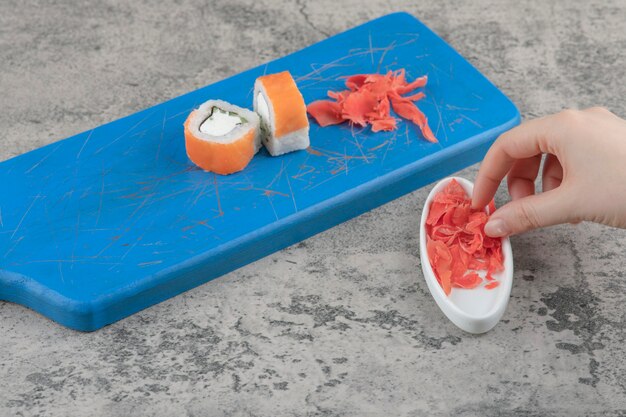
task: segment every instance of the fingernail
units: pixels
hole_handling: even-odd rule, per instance
[[[510,234],[510,230],[506,224],[502,219],[494,219],[487,222],[484,228],[485,234],[491,237],[502,237],[506,236]]]

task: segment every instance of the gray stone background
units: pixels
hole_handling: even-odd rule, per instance
[[[445,319],[429,295],[421,274],[418,256],[418,217],[428,189],[422,189],[333,229],[92,334],[73,332],[17,305],[0,302],[0,416],[50,416],[225,415],[276,416],[531,415],[626,415],[625,281],[624,274],[626,232],[590,224],[556,227],[516,237],[512,240],[517,268],[510,302],[502,322],[490,333],[478,337],[464,334]],[[424,21],[509,95],[527,118],[571,108],[603,104],[622,117],[626,115],[626,1],[596,1],[367,1],[320,0],[313,2],[278,0],[189,1],[141,1],[1,0],[0,11],[0,161],[126,115],[278,57],[388,12],[406,10]],[[477,165],[459,173],[474,179]],[[506,202],[506,192],[501,188],[497,203]]]

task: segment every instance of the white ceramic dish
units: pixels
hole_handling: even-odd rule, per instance
[[[431,191],[427,198],[421,217],[420,228],[420,254],[423,273],[429,289],[437,304],[446,316],[458,327],[467,332],[477,334],[487,332],[495,326],[503,315],[509,300],[513,275],[513,262],[512,251],[509,238],[502,238],[502,249],[504,260],[504,271],[493,275],[500,283],[499,287],[489,290],[485,289],[484,284],[471,290],[457,288],[453,288],[450,295],[446,295],[437,280],[431,266],[426,249],[426,232],[425,227],[432,200],[437,193],[443,190],[448,183],[454,178],[465,190],[471,197],[473,189],[473,183],[465,179],[457,177],[450,177],[440,181]]]

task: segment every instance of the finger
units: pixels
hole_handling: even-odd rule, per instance
[[[561,184],[563,177],[563,169],[557,157],[552,154],[548,154],[545,159],[543,168],[542,177],[542,188],[544,192],[552,190],[556,188]]]
[[[516,161],[507,175],[508,189],[512,199],[514,200],[532,195],[535,193],[535,182],[540,168],[542,155],[540,154],[530,158],[522,159]]]
[[[507,236],[525,232],[538,228],[564,223],[572,220],[568,210],[567,193],[563,192],[562,187],[558,189],[512,201],[498,209],[490,218],[484,229],[487,236],[498,237]]]
[[[553,153],[562,135],[558,128],[563,124],[558,118],[563,116],[553,115],[528,121],[500,136],[494,143],[487,153],[482,163],[476,178],[473,196],[472,207],[477,208],[484,207],[493,197],[501,181],[512,167],[516,160],[529,158],[542,153]]]

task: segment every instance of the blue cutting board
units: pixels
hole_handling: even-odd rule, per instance
[[[520,122],[519,112],[509,99],[439,37],[408,13],[397,13],[379,18],[282,58],[134,114],[0,163],[0,299],[25,305],[66,326],[83,331],[92,331],[210,280],[356,216],[480,160],[497,136]],[[325,97],[327,90],[343,90],[342,76],[359,73],[384,72],[405,67],[409,79],[428,74],[427,97],[419,103],[441,143],[427,143],[413,124],[401,122],[396,132],[377,133],[344,125],[322,128],[311,122],[311,149],[273,158],[262,150],[244,171],[230,176],[220,176],[198,170],[186,157],[182,125],[189,112],[207,99],[217,98],[251,108],[253,81],[262,74],[290,70],[307,102]]]

